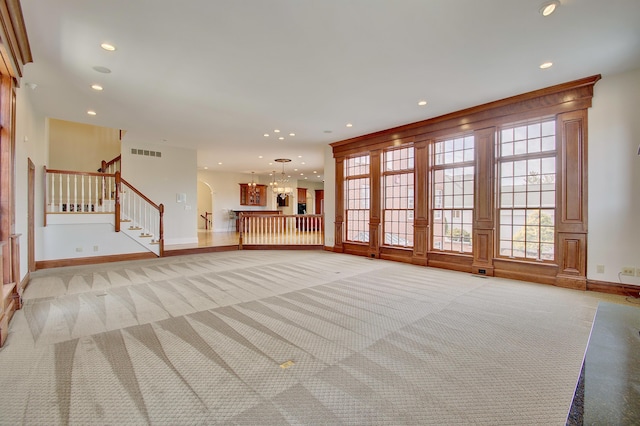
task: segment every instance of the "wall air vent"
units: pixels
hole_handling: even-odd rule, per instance
[[[132,148],[131,150],[131,154],[136,155],[142,155],[152,157],[161,157],[161,152],[157,151],[153,151],[140,149]]]

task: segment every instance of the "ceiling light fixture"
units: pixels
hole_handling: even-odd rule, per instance
[[[551,15],[557,8],[560,4],[559,0],[555,0],[548,2],[544,3],[540,6],[539,11],[544,17]]]
[[[424,100],[420,100],[418,103],[419,106],[425,106],[427,103],[428,102]]]
[[[294,135],[295,137],[295,133],[289,133],[289,136],[293,137]]]
[[[280,133],[280,130],[276,129],[275,128],[274,133]]]
[[[546,69],[550,68],[553,64],[552,62],[544,62],[538,67],[541,69]]]
[[[204,170],[208,170],[208,167],[206,166],[204,166]]]
[[[104,88],[100,85],[98,84],[94,84],[90,86],[92,87],[91,88],[96,91],[102,91],[103,89]]]
[[[262,136],[267,137],[269,137],[269,135],[270,134],[266,133]]]
[[[349,128],[353,126],[353,124],[351,123],[347,123],[346,126],[347,127]]]
[[[116,49],[117,48],[113,45],[108,43],[103,43],[99,46],[101,46],[101,48],[107,51],[115,51]]]
[[[250,204],[252,204],[256,198],[256,197],[258,193],[256,183],[254,179],[254,176],[255,172],[251,171],[252,175],[251,182],[247,184],[248,188],[248,195],[250,200]]]
[[[278,195],[276,196],[283,200],[288,196],[293,195],[293,190],[291,187],[287,187],[288,180],[285,174],[284,168],[284,164],[291,162],[291,159],[280,158],[274,160],[274,161],[282,164],[282,170],[280,178],[276,180],[275,171],[273,173],[273,178],[269,185],[272,187],[272,192]]]
[[[88,109],[87,114],[92,116],[96,116],[97,114],[96,112],[92,110],[89,110]]]
[[[284,137],[280,136],[282,137],[277,138],[280,140],[284,140]]]

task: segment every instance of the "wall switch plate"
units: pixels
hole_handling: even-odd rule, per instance
[[[640,277],[640,267],[637,267],[636,270],[636,276],[639,277]]]
[[[634,276],[636,271],[634,267],[622,267],[621,270],[621,275],[630,276]]]
[[[605,269],[605,266],[603,265],[597,265],[596,268],[596,272],[601,274],[604,273]]]

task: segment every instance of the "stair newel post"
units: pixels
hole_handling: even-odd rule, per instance
[[[103,159],[101,163],[101,167],[99,171],[99,172],[103,173],[107,173],[107,162],[104,160]]]
[[[239,250],[243,250],[243,243],[244,223],[244,217],[242,212],[241,211],[238,215],[239,221],[238,219],[239,245]]]
[[[116,170],[115,177],[115,231],[120,232],[121,219],[120,202],[120,197],[121,179],[120,172]]]
[[[164,206],[165,205],[161,204],[158,206],[159,214],[159,253],[160,257],[163,257],[164,249],[164,231],[163,222]]]

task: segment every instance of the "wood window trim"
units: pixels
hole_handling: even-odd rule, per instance
[[[415,198],[414,249],[412,263],[435,266],[488,275],[506,276],[574,288],[586,289],[587,175],[587,109],[591,107],[594,85],[602,76],[596,75],[511,97],[433,118],[329,144],[336,162],[336,244],[333,251],[371,256],[380,252],[381,246],[371,241],[368,250],[354,249],[351,244],[343,245],[341,238],[344,224],[343,209],[344,162],[349,157],[368,154],[372,157],[383,150],[392,148],[402,142],[411,142],[417,147],[415,162]],[[510,262],[495,255],[496,230],[495,226],[495,132],[501,125],[555,116],[558,136],[558,177],[562,180],[557,191],[556,217],[561,217],[555,231],[559,254],[555,264],[545,264],[545,274],[539,274],[540,265],[530,262]],[[476,147],[474,204],[479,210],[474,213],[473,256],[460,257],[430,251],[429,228],[430,203],[429,192],[430,159],[426,148],[435,140],[472,131],[483,148]],[[370,173],[372,198],[381,185],[375,174],[379,174],[372,162]],[[579,191],[570,192],[574,183],[579,183]],[[371,213],[372,219],[377,212],[373,208]]]
[[[414,142],[459,132],[467,132],[501,124],[511,122],[548,115],[555,115],[566,112],[589,108],[593,95],[593,85],[602,78],[600,74],[492,102],[429,119],[329,144],[333,149],[334,157],[351,155],[391,146],[396,141],[405,142],[405,140]]]

